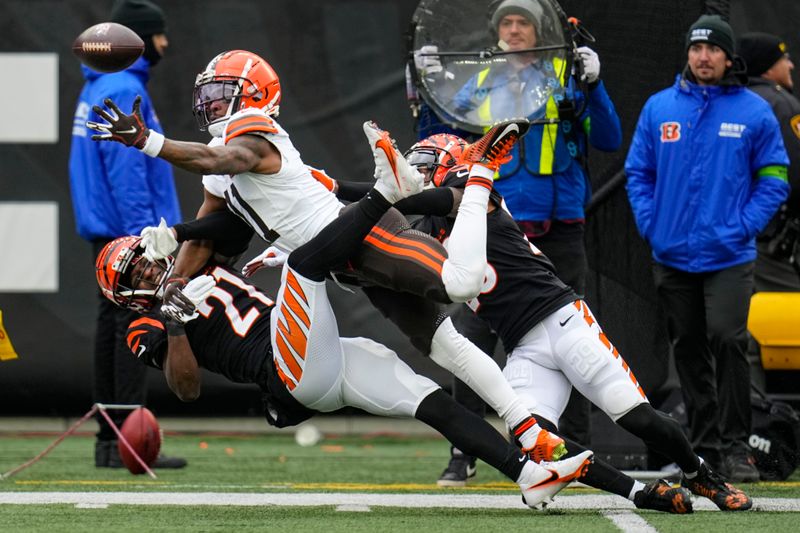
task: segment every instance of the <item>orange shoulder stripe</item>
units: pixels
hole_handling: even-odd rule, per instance
[[[248,133],[256,132],[273,133],[279,132],[271,120],[264,116],[251,115],[239,118],[232,121],[226,126],[225,135],[226,142],[238,136]]]
[[[142,317],[135,320],[131,323],[129,327],[133,328],[145,324],[150,325],[162,330],[164,329],[164,325],[160,321],[147,317]]]

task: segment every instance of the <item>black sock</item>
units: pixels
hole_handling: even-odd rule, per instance
[[[332,221],[315,237],[292,252],[287,261],[290,267],[301,275],[311,280],[322,281],[328,272],[345,264],[354,254],[372,228],[392,205],[377,191],[373,189],[362,199],[342,210],[338,217]]]
[[[518,478],[527,459],[516,446],[507,442],[490,424],[454,401],[449,395],[438,389],[426,397],[420,404],[415,414],[416,418],[437,430],[451,443],[466,455],[477,457],[498,470],[515,482]]]
[[[580,481],[588,486],[619,495],[627,499],[636,481],[600,459],[595,454],[594,461],[588,467],[585,474]],[[541,427],[558,435],[564,439],[568,453],[562,459],[572,457],[584,452],[587,448],[559,434],[555,424],[535,413],[533,416]]]
[[[617,420],[617,424],[631,433],[642,439],[650,448],[671,459],[680,467],[683,472],[696,472],[699,467],[699,459],[692,449],[690,443],[679,424],[675,419],[656,410],[649,404],[641,404]]]

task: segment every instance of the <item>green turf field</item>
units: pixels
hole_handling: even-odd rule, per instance
[[[123,469],[96,469],[93,465],[93,436],[81,433],[68,438],[41,461],[0,484],[0,528],[4,531],[258,531],[270,530],[317,531],[546,531],[704,531],[797,531],[800,527],[800,477],[797,473],[788,482],[742,486],[755,498],[758,510],[739,514],[721,513],[696,501],[697,512],[690,516],[673,516],[650,512],[633,512],[627,500],[582,487],[563,490],[548,512],[531,511],[521,506],[516,486],[484,464],[479,464],[478,474],[466,489],[437,489],[435,481],[448,460],[448,444],[440,438],[390,436],[327,438],[315,447],[299,447],[289,435],[166,435],[163,451],[188,458],[190,466],[180,471],[158,470],[158,479],[132,475]],[[42,451],[56,436],[0,434],[0,472],[8,471]]]

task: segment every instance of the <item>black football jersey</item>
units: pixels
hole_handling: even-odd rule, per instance
[[[266,364],[272,365],[272,354],[270,330],[270,314],[275,303],[259,290],[225,267],[217,266],[206,272],[215,278],[217,283],[210,295],[198,309],[200,316],[186,324],[187,337],[200,366],[238,383],[258,383],[259,375]]]
[[[255,383],[261,388],[264,415],[269,424],[279,427],[293,426],[313,416],[316,412],[301,405],[288,391],[275,370],[271,342],[270,315],[275,303],[255,287],[245,281],[229,267],[213,266],[202,272],[215,277],[216,285],[209,296],[198,308],[199,316],[186,324],[185,329],[188,340],[199,366],[239,383]],[[158,317],[144,316],[133,321],[128,329],[127,342],[132,352],[150,366],[161,369],[169,347],[163,322]]]
[[[467,303],[480,317],[487,321],[500,338],[507,353],[514,349],[524,335],[550,314],[564,305],[578,299],[576,293],[556,276],[554,267],[547,257],[532,245],[523,234],[509,213],[500,207],[487,215],[487,259],[489,266],[481,295]],[[414,227],[441,240],[452,231],[453,219],[427,216],[415,222]]]
[[[204,272],[216,278],[216,286],[204,303],[198,307],[199,316],[185,325],[188,340],[200,367],[222,375],[237,383],[262,383],[267,366],[272,364],[272,351],[270,339],[270,315],[274,302],[227,267],[215,266]],[[160,320],[154,317],[143,317],[133,321],[128,331],[128,343],[131,350],[151,366],[161,369],[167,352],[166,333]]]

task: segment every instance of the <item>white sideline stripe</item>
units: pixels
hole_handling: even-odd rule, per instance
[[[364,505],[340,505],[336,507],[336,511],[345,512],[371,512],[371,507]]]
[[[642,517],[630,511],[603,512],[603,516],[608,519],[623,532],[628,533],[658,533],[658,530],[653,527]]]
[[[439,508],[527,509],[518,495],[463,494],[390,494],[354,493],[246,493],[192,492],[188,493],[164,492],[0,492],[0,504],[102,504],[212,506],[224,505],[229,506],[335,506]],[[619,510],[635,510],[633,503],[621,497],[612,495],[559,495],[547,509],[578,510],[592,509],[608,511]],[[800,499],[780,498],[755,498],[753,510],[765,511],[800,512]],[[696,498],[693,503],[695,511],[717,511],[716,505],[704,498]]]

